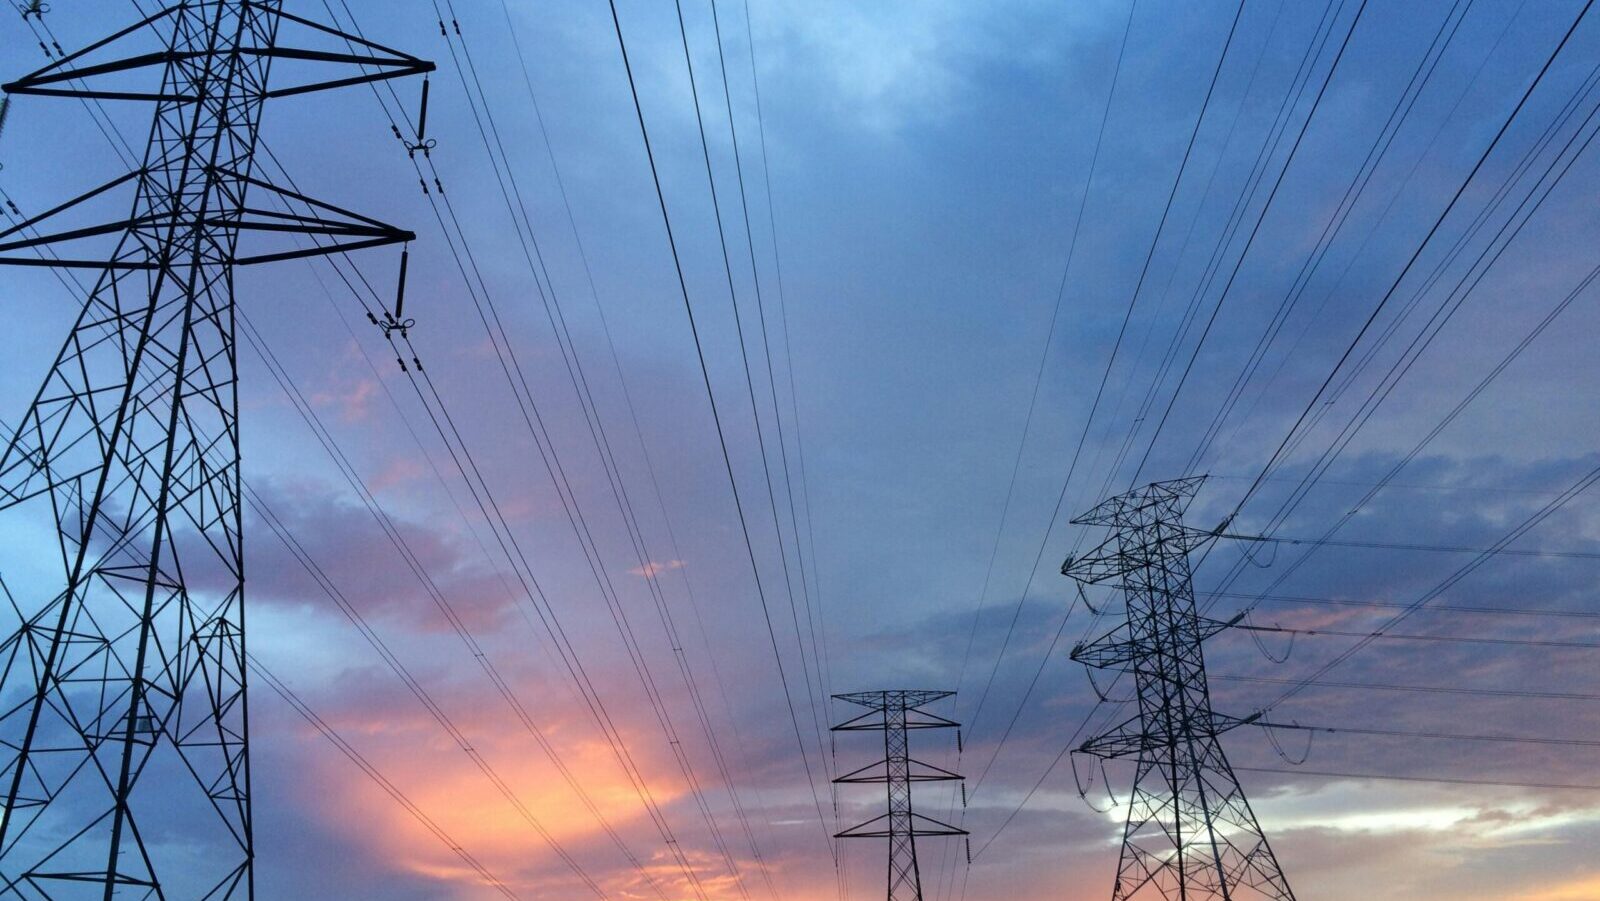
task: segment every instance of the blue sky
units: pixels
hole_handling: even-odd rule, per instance
[[[623,0],[618,5],[763,591],[757,593],[608,10],[604,3],[462,1],[454,14],[471,56],[441,35],[424,0],[349,0],[363,32],[375,40],[432,59],[431,156],[478,268],[461,268],[373,92],[361,87],[269,105],[262,138],[306,193],[414,230],[407,303],[413,341],[552,607],[713,898],[737,894],[597,583],[610,584],[703,787],[712,819],[756,896],[767,890],[681,675],[680,656],[696,680],[757,844],[783,898],[834,897],[837,882],[821,832],[838,828],[822,774],[871,751],[815,729],[847,712],[813,707],[815,651],[826,645],[826,690],[910,685],[960,690],[946,713],[969,723],[959,758],[946,735],[927,754],[975,779],[994,760],[963,819],[980,854],[924,844],[931,897],[1090,898],[1104,896],[1115,872],[1117,811],[1063,761],[988,845],[1094,706],[1094,689],[1065,653],[1091,626],[1060,560],[1100,536],[1067,524],[1107,493],[1139,481],[1208,472],[1193,524],[1214,526],[1244,495],[1478,161],[1582,5],[1562,2],[1245,3],[1204,117],[1194,131],[1238,5],[1144,2],[718,3],[730,97],[725,101],[710,5],[682,8],[731,262],[724,267],[675,7]],[[1592,198],[1600,175],[1592,152],[1580,152],[1596,97],[1579,92],[1600,50],[1600,21],[1584,20],[1384,306],[1313,417],[1232,527],[1314,539],[1360,504],[1341,540],[1486,548],[1597,464],[1593,292],[1580,293],[1441,432],[1419,445],[1442,418],[1585,279],[1600,223]],[[1600,792],[1314,776],[1348,772],[1515,783],[1592,784],[1591,747],[1240,731],[1226,737],[1247,789],[1300,898],[1600,898],[1592,851]],[[506,557],[383,338],[327,264],[281,263],[239,275],[238,304],[529,714],[670,897],[693,897],[562,668]],[[261,360],[240,353],[245,476],[448,713],[598,883],[616,898],[651,894],[520,725]],[[247,518],[253,650],[333,725],[525,898],[574,898],[584,893],[256,517]],[[459,863],[279,700],[257,687],[253,747],[263,897],[489,898]],[[1327,546],[1279,581],[1305,546],[1219,547],[1199,571],[1197,587],[1220,614],[1248,604],[1247,595],[1411,604],[1472,555]],[[1280,722],[1585,740],[1600,738],[1594,700],[1314,687],[1273,711]],[[1377,641],[1326,676],[1331,681],[1575,694],[1596,692],[1592,648],[1483,642]],[[118,175],[123,165],[75,101],[25,98],[14,104],[0,149],[0,185],[26,212]],[[74,299],[45,270],[6,269],[0,288],[6,326],[0,415],[15,423],[74,315]],[[1213,639],[1217,708],[1243,714],[1316,669],[1356,639],[1238,632]],[[1582,557],[1497,556],[1437,599],[1444,606],[1589,613],[1594,561]],[[1593,618],[1420,612],[1399,630],[1416,634],[1594,644]],[[543,298],[554,296],[631,498],[649,560],[634,551]],[[13,591],[39,598],[59,576],[39,562],[48,509],[0,513],[3,572]],[[1265,601],[1250,622],[1303,629],[1370,632],[1394,611],[1380,607]],[[1593,498],[1580,495],[1512,547],[1589,553],[1598,537]],[[485,96],[543,262],[536,286],[518,230],[523,209],[504,197],[472,105]],[[488,294],[538,407],[538,429],[527,424],[470,289]],[[64,46],[100,36],[134,10],[106,0],[104,17],[58,3],[46,18]],[[548,436],[593,532],[597,571],[563,509],[538,441]],[[1363,423],[1314,488],[1282,523],[1272,517],[1348,422]],[[852,898],[879,892],[882,848],[859,842],[844,857]],[[12,77],[42,61],[15,17],[0,17]],[[1208,429],[1264,333],[1272,338],[1212,441]],[[385,296],[398,254],[376,250],[355,261]],[[144,107],[118,104],[111,114],[130,140],[145,133]],[[872,814],[866,791],[842,793],[838,826]],[[760,595],[797,705],[791,724]],[[746,240],[736,163],[743,168],[755,257]],[[773,469],[776,518],[761,463],[756,419]],[[796,495],[798,536],[782,478],[784,454]],[[729,280],[748,344],[747,386]],[[1149,258],[1114,366],[1107,363]],[[304,2],[289,8],[321,22],[331,8]],[[414,107],[419,85],[379,93]],[[1065,495],[1060,494],[1080,435],[1088,435]],[[658,574],[670,628],[649,591]]]

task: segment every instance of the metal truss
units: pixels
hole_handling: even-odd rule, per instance
[[[835,838],[889,838],[889,849],[887,901],[921,901],[922,895],[915,840],[919,836],[966,836],[965,830],[914,812],[911,795],[913,782],[960,781],[960,774],[910,758],[908,737],[911,730],[959,727],[958,723],[919,708],[955,694],[951,691],[891,690],[833,695],[837,699],[868,708],[867,712],[832,727],[833,732],[883,731],[885,755],[882,760],[833,779],[836,784],[881,783],[886,785],[888,809],[884,814],[836,834]]]
[[[1149,896],[1184,901],[1263,899],[1293,900],[1294,896],[1220,745],[1221,733],[1252,720],[1223,716],[1212,711],[1202,646],[1205,639],[1234,624],[1201,618],[1196,611],[1188,553],[1217,534],[1185,527],[1181,518],[1202,479],[1189,478],[1152,484],[1105,501],[1073,523],[1109,526],[1114,534],[1092,553],[1065,561],[1061,572],[1085,584],[1114,581],[1125,595],[1126,619],[1112,630],[1073,649],[1071,658],[1091,667],[1132,672],[1137,693],[1137,714],[1084,743],[1076,750],[1103,758],[1133,758],[1137,762],[1112,901]]]
[[[268,99],[429,71],[432,64],[287,13],[278,0],[199,0],[175,4],[4,87],[9,94],[149,101],[155,109],[147,149],[139,169],[0,233],[0,263],[97,269],[86,302],[32,403],[0,456],[0,510],[47,497],[64,588],[43,601],[10,600],[0,650],[0,899],[254,898],[254,865],[246,682],[244,576],[233,277],[236,266],[408,241],[413,234],[267,183],[252,173],[263,106]],[[123,190],[132,191],[131,213],[110,222],[51,230],[68,211]],[[268,86],[272,66],[287,60],[343,72],[282,87]],[[241,238],[268,234],[313,239],[314,247],[241,249]],[[117,57],[123,45],[155,36],[161,49]],[[284,40],[290,29],[334,48],[298,48]],[[83,250],[96,237],[112,244],[109,256]],[[293,214],[266,209],[273,194]]]

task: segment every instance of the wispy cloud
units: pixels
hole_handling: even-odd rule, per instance
[[[663,573],[681,569],[686,565],[683,560],[675,559],[670,559],[662,562],[651,561],[641,566],[629,568],[626,572],[642,578],[652,578]]]

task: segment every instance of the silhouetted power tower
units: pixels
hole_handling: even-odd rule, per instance
[[[1233,624],[1199,617],[1194,598],[1188,554],[1217,534],[1185,527],[1181,519],[1203,476],[1151,484],[1105,501],[1073,523],[1111,527],[1114,534],[1089,554],[1066,560],[1061,572],[1087,585],[1114,580],[1125,595],[1126,621],[1100,637],[1074,647],[1071,657],[1087,666],[1131,672],[1135,682],[1137,711],[1131,718],[1084,742],[1078,750],[1102,758],[1136,758],[1136,764],[1113,899],[1156,897],[1184,901],[1294,898],[1292,893],[1222,749],[1219,735],[1250,720],[1216,714],[1211,707],[1202,647],[1204,640]]]
[[[868,708],[867,712],[832,727],[833,731],[882,731],[884,736],[884,759],[835,778],[834,783],[883,783],[886,787],[888,812],[837,834],[835,838],[888,838],[889,844],[887,897],[889,901],[921,901],[922,894],[915,839],[919,836],[965,836],[967,831],[914,812],[912,804],[913,782],[958,781],[962,776],[910,757],[908,732],[922,729],[957,728],[960,724],[919,708],[955,694],[950,691],[888,690],[833,695],[837,699]]]
[[[431,64],[285,12],[277,0],[184,0],[5,87],[7,93],[150,102],[155,106],[147,150],[137,169],[0,234],[0,263],[83,268],[96,272],[82,311],[0,460],[0,510],[39,496],[49,498],[64,585],[59,594],[8,606],[17,621],[0,647],[0,755],[0,898],[250,898],[254,891],[234,293],[234,267],[408,241],[412,234],[269,184],[253,172],[261,114],[269,99],[429,71]],[[131,211],[108,222],[55,226],[70,211],[84,211],[131,193]],[[275,65],[302,73],[288,84],[268,79]],[[245,235],[274,246],[240,247]]]

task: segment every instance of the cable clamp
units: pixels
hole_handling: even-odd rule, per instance
[[[387,340],[393,332],[398,332],[401,338],[407,338],[409,329],[415,326],[416,322],[414,318],[397,319],[394,315],[386,312],[383,320],[374,322],[383,332]]]

